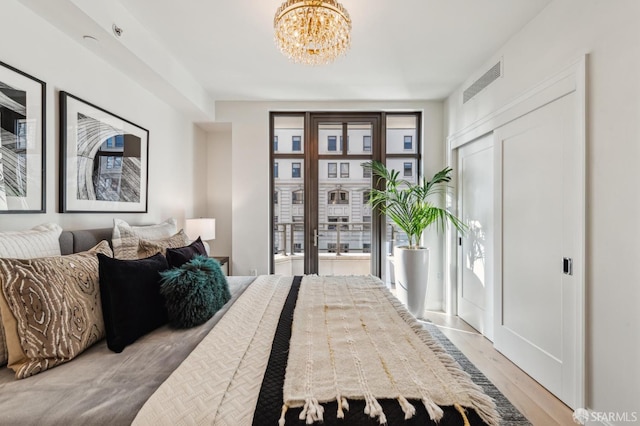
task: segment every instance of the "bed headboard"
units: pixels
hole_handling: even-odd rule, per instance
[[[111,244],[113,228],[100,228],[98,229],[67,231],[63,231],[59,238],[61,254],[65,255],[78,252],[85,251],[93,247],[101,241],[106,239]]]

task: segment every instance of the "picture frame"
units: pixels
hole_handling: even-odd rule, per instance
[[[46,83],[26,73],[3,62],[0,62],[0,214],[33,213],[46,213]]]
[[[148,153],[149,131],[123,118],[67,92],[61,91],[59,96],[61,125],[60,130],[60,209],[61,213],[146,213],[148,208]]]

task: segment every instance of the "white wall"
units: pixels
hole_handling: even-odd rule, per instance
[[[232,131],[230,125],[217,125],[209,131],[207,143],[207,167],[208,171],[206,196],[207,202],[207,215],[216,219],[216,240],[210,242],[212,254],[218,256],[232,256],[232,225],[233,225],[231,204],[232,200]],[[237,275],[236,271],[232,268],[231,273]]]
[[[269,258],[269,151],[271,144],[269,137],[269,111],[334,111],[338,110],[371,111],[408,111],[423,110],[423,153],[425,174],[431,175],[442,168],[445,164],[442,108],[442,102],[418,102],[216,102],[216,121],[232,124],[232,150],[230,158],[232,197],[229,208],[233,217],[232,249],[233,275],[247,275],[251,269],[257,269],[260,274],[268,273]],[[442,309],[442,236],[437,236],[435,231],[429,231],[425,242],[432,250],[427,307],[433,309]],[[224,183],[212,181],[209,193],[217,192]]]
[[[63,90],[125,118],[149,130],[149,202],[147,214],[125,214],[117,216],[132,223],[149,223],[158,222],[172,216],[182,220],[195,214],[207,206],[194,207],[195,201],[205,190],[206,182],[202,177],[203,166],[194,160],[206,145],[206,133],[193,125],[191,121],[113,67],[96,56],[78,40],[73,40],[15,0],[3,0],[1,10],[5,18],[0,28],[0,60],[47,83],[46,162],[46,214],[24,214],[0,215],[0,230],[25,229],[47,221],[57,222],[65,229],[111,227],[114,214],[58,214],[58,187],[59,129],[58,92]]]
[[[638,265],[640,250],[640,170],[638,163],[640,156],[640,5],[637,0],[555,0],[512,39],[461,87],[466,87],[502,57],[504,61],[504,76],[463,106],[461,89],[452,94],[445,104],[446,129],[450,136],[504,105],[518,95],[561,70],[585,53],[589,53],[587,84],[588,107],[587,114],[587,350],[587,407],[602,412],[640,412],[640,308],[640,269]]]

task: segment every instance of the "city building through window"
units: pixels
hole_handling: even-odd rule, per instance
[[[292,163],[292,178],[300,178],[301,176],[301,163],[297,162],[293,162],[295,163]]]
[[[411,135],[407,135],[405,136],[404,137],[404,150],[412,150],[413,148],[413,138]]]
[[[301,136],[292,136],[292,151],[301,151]]]
[[[329,192],[328,201],[329,204],[349,204],[349,194],[347,191],[339,190],[334,190]]]
[[[349,178],[349,163],[341,163],[340,166],[340,177],[343,178]]]
[[[337,178],[337,163],[331,162],[326,164],[328,164],[328,178]]]
[[[363,151],[366,152],[371,152],[372,147],[371,142],[371,136],[369,135],[364,135],[363,138]]]
[[[334,152],[337,151],[337,137],[335,136],[328,136],[327,139],[327,150],[330,151]]]
[[[409,177],[413,176],[413,164],[410,162],[404,162],[404,177]]]

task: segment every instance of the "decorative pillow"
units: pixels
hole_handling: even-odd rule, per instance
[[[170,324],[178,328],[186,328],[196,326],[205,322],[215,314],[231,297],[228,284],[218,262],[214,259],[198,255],[178,268],[159,273],[162,277],[160,291],[165,298]]]
[[[95,254],[111,255],[111,250],[107,241],[102,241],[89,251],[70,255],[29,259],[0,259],[0,285],[2,292],[0,307],[8,345],[9,365],[16,373],[16,378],[21,379],[38,373],[70,360],[104,337],[105,332],[101,308],[98,272],[98,260]]]
[[[120,219],[114,219],[114,225],[112,237],[112,243],[114,250],[114,257],[121,259],[137,259],[136,254],[140,238],[148,240],[156,240],[170,237],[177,232],[177,223],[175,218],[171,218],[159,224],[144,226],[132,226]]]
[[[173,236],[167,238],[156,240],[148,240],[140,239],[138,245],[137,258],[144,258],[152,256],[158,253],[165,255],[165,251],[170,248],[176,248],[185,247],[189,242],[189,238],[183,230],[181,230]]]
[[[48,223],[37,226],[30,230],[24,231],[10,231],[0,233],[0,258],[17,258],[24,259],[51,256],[58,256],[61,254],[60,249],[59,239],[62,229],[58,224]],[[2,318],[0,313],[0,367],[8,362],[8,354],[4,329],[2,325]]]
[[[3,323],[2,325],[1,308],[0,310],[0,366],[4,365],[7,363],[8,359],[8,352],[6,338]],[[0,298],[2,298],[1,294]]]
[[[169,267],[164,256],[159,253],[151,257],[137,260],[121,260],[99,255],[100,290],[108,348],[117,353],[122,352],[125,347],[144,335],[167,322],[167,312],[164,299],[160,293],[159,272],[164,271]]]
[[[48,223],[34,227],[30,230],[22,231],[10,231],[0,233],[0,258],[11,258],[24,259],[53,256],[58,256],[61,254],[60,249],[59,239],[62,229],[58,224]]]
[[[194,256],[199,255],[208,256],[204,245],[199,236],[198,238],[189,245],[184,247],[174,248],[167,248],[165,255],[170,267],[179,267],[191,260]]]

